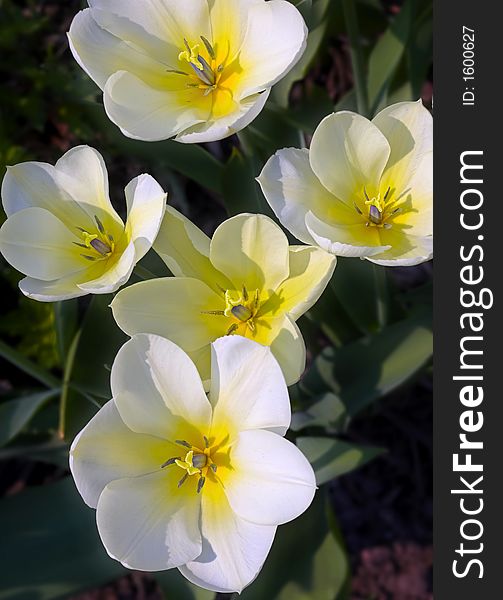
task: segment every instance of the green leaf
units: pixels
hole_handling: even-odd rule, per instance
[[[13,439],[26,426],[37,412],[41,408],[51,399],[58,395],[60,390],[56,389],[32,394],[4,402],[0,404],[0,447],[3,446]]]
[[[309,26],[309,33],[307,37],[307,47],[299,61],[284,78],[275,85],[272,91],[272,97],[279,105],[285,108],[288,107],[288,102],[293,84],[297,81],[304,79],[311,65],[319,52],[327,31],[328,22],[327,13],[330,4],[330,0],[317,0],[307,11],[307,6],[305,6],[304,16]],[[295,3],[302,6],[302,0]]]
[[[155,573],[154,576],[161,589],[166,600],[214,600],[216,593],[197,587],[184,578],[179,571],[175,569]]]
[[[2,585],[0,589],[0,600],[55,600],[68,597],[91,588],[105,584],[127,572],[118,562],[109,558],[98,536],[94,511],[85,506],[70,478],[60,482],[26,490],[0,502],[0,530],[2,534],[2,543],[0,547],[0,561],[2,565]]]
[[[338,396],[329,392],[311,404],[311,406],[305,410],[293,413],[290,428],[293,431],[299,431],[308,427],[331,427],[338,428],[340,424],[344,423],[346,418],[346,408]]]
[[[335,478],[350,472],[364,465],[384,452],[384,449],[373,447],[368,447],[350,443],[341,440],[324,437],[299,437],[296,441],[298,447],[305,455],[311,464],[315,472],[317,485],[321,485]]]
[[[341,348],[327,348],[316,359],[313,366],[301,382],[302,388],[312,395],[320,394],[329,389],[339,395],[349,414],[352,418],[374,401],[400,386],[415,374],[430,358],[432,354],[431,312],[428,307],[409,317],[387,327],[377,334],[362,339]]]
[[[230,217],[243,212],[260,213],[267,213],[266,204],[262,196],[258,185],[255,179],[258,170],[253,158],[245,155],[242,151],[234,147],[230,158],[224,169],[222,183],[224,203]]]
[[[243,591],[239,598],[245,600],[332,600],[341,598],[341,593],[346,584],[348,576],[348,563],[343,544],[330,531],[327,515],[326,497],[324,491],[319,490],[310,508],[302,515],[292,522],[279,527],[270,553],[261,572],[254,583]]]
[[[368,261],[350,258],[338,257],[337,267],[331,282],[335,295],[354,323],[362,333],[374,332],[379,329],[379,321],[376,284],[375,273],[375,266]]]
[[[415,15],[415,0],[406,0],[399,13],[388,29],[376,44],[370,56],[368,71],[368,92],[371,114],[374,114],[381,103],[385,103],[385,93],[404,54],[412,27],[413,20]]]
[[[35,379],[50,388],[58,388],[61,386],[61,382],[47,371],[35,363],[32,362],[23,355],[0,340],[0,356],[15,366],[22,371]]]

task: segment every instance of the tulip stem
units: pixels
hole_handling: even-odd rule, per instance
[[[383,329],[387,325],[388,317],[388,294],[387,275],[385,267],[382,267],[376,264],[373,264],[374,279],[376,292],[377,314],[379,329]]]
[[[343,9],[347,32],[350,44],[350,52],[353,70],[354,84],[356,92],[358,113],[368,118],[368,104],[363,55],[360,43],[360,35],[357,16],[355,7],[356,3],[354,0],[342,0]]]

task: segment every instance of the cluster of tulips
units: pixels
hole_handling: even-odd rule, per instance
[[[317,488],[312,467],[296,446],[284,438],[292,417],[287,386],[297,383],[306,365],[305,343],[296,321],[315,304],[333,275],[337,255],[365,259],[384,266],[415,265],[432,257],[432,118],[420,101],[399,103],[385,108],[372,120],[347,110],[326,116],[316,129],[309,149],[283,148],[268,160],[257,180],[278,221],[303,244],[291,246],[280,225],[265,215],[240,214],[220,224],[211,239],[166,202],[166,193],[150,175],[142,174],[126,186],[127,219],[124,224],[110,202],[107,171],[100,153],[86,145],[71,149],[54,165],[29,161],[9,168],[2,184],[2,202],[8,218],[0,230],[0,249],[5,259],[25,275],[19,289],[30,298],[48,303],[91,294],[116,294],[110,308],[119,327],[131,337],[116,356],[111,373],[112,397],[76,437],[70,452],[70,468],[83,501],[97,510],[98,531],[108,553],[129,568],[150,571],[178,568],[192,583],[217,592],[240,591],[257,577],[271,547],[277,526],[297,517],[309,507]],[[89,7],[75,16],[68,35],[73,57],[103,91],[106,114],[128,137],[148,141],[172,138],[183,144],[220,140],[246,127],[263,109],[272,86],[293,67],[305,51],[307,28],[298,10],[286,0],[89,0]],[[127,285],[135,266],[152,247],[174,275]]]

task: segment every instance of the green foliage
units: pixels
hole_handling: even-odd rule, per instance
[[[68,597],[91,587],[110,582],[126,572],[120,564],[108,557],[101,544],[96,528],[94,512],[85,506],[72,481],[67,479],[62,482],[27,490],[18,495],[0,501],[0,529],[2,533],[2,543],[0,547],[0,559],[2,563],[2,584],[0,591],[0,600],[54,600]]]
[[[341,440],[331,438],[315,437],[298,437],[297,444],[300,449],[306,456],[312,465],[316,475],[316,481],[319,486],[335,478],[350,472],[364,465],[378,456],[383,453],[383,449],[379,448],[367,447],[345,442]]]
[[[310,508],[301,516],[293,522],[279,528],[270,554],[263,569],[254,583],[240,595],[243,600],[317,600],[345,600],[347,582],[349,575],[349,566],[342,540],[333,514],[323,491],[319,491]]]

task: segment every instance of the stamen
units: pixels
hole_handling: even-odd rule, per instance
[[[87,255],[81,254],[81,256],[87,260],[94,262],[94,261],[99,260],[95,257],[94,257]]]
[[[384,199],[382,200],[386,201],[391,190],[391,187],[389,186],[384,196]]]
[[[180,480],[177,487],[180,488],[187,479],[188,477],[188,473],[185,473],[183,477]]]
[[[229,335],[232,335],[238,328],[239,327],[238,324],[234,323],[229,328],[226,333],[227,337]]]
[[[176,463],[177,460],[180,460],[181,457],[173,457],[175,458],[171,458],[161,465],[161,469],[163,469]]]
[[[205,314],[219,316],[225,316],[225,311],[223,310],[217,310],[213,311],[201,311],[201,314]]]
[[[247,302],[249,298],[247,290],[245,285],[243,283],[242,290],[243,300]]]
[[[215,473],[216,475],[217,469],[217,465],[213,463],[210,467],[214,474]]]
[[[209,447],[209,439],[205,436],[203,436],[203,437],[205,444],[206,449],[210,448]]]
[[[204,44],[209,55],[212,59],[213,60],[215,60],[216,56],[213,48],[211,44],[204,36],[200,36],[200,37]]]
[[[106,232],[103,225],[99,218],[95,215],[94,218],[98,227],[98,229],[102,235],[103,234]]]
[[[206,480],[205,477],[201,477],[198,482],[197,491],[198,495],[200,493],[203,488],[204,485]]]
[[[354,201],[354,207],[357,212],[361,215],[363,214],[362,212],[356,203]]]
[[[166,72],[170,73],[177,74],[185,76],[189,76],[189,74],[184,71],[175,69],[167,69]]]
[[[192,445],[187,442],[184,440],[176,440],[175,443],[184,447],[188,448],[189,450],[192,449]]]
[[[258,288],[255,292],[254,307],[255,310],[257,310],[259,306],[260,300],[260,294]]]

